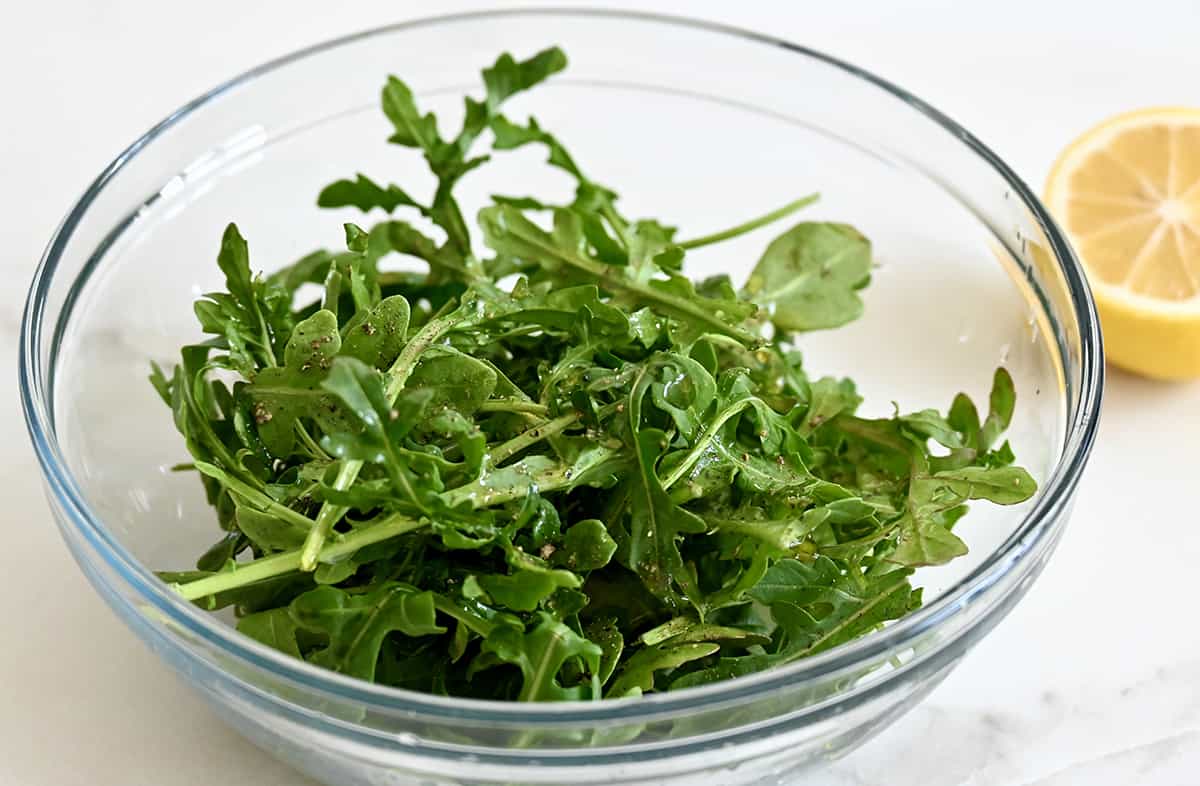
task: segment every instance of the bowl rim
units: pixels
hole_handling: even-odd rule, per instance
[[[1102,343],[1096,308],[1082,268],[1066,238],[1035,194],[994,152],[948,116],[893,83],[845,61],[778,37],[728,24],[652,12],[579,7],[525,7],[437,15],[368,29],[305,47],[245,71],[184,104],[133,142],[98,175],[55,230],[35,271],[22,316],[18,358],[20,398],[30,437],[48,489],[66,518],[116,573],[170,624],[199,637],[237,659],[307,687],[386,712],[403,712],[437,720],[466,719],[512,725],[639,721],[760,698],[780,689],[842,672],[904,647],[922,634],[958,616],[1046,542],[1064,517],[1095,441],[1104,377]],[[675,692],[596,702],[521,703],[439,696],[365,682],[316,667],[259,644],[182,599],[140,562],[117,540],[88,505],[60,451],[55,434],[47,375],[39,350],[43,320],[55,271],[71,236],[99,193],[140,151],[173,126],[225,94],[261,76],[307,58],[377,36],[450,24],[521,16],[532,17],[590,17],[683,27],[777,48],[828,65],[893,95],[943,128],[999,174],[1044,232],[1060,273],[1064,276],[1081,337],[1079,404],[1069,415],[1062,451],[1039,496],[1013,533],[966,577],[932,601],[881,631],[792,664],[732,680]],[[87,270],[71,283],[64,311],[83,284]]]

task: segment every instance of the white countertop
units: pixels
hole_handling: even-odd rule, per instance
[[[188,786],[201,783],[273,785],[308,783],[231,733],[101,605],[71,560],[50,520],[16,400],[14,369],[20,304],[35,261],[54,226],[91,178],[127,143],[186,99],[254,64],[316,41],[387,22],[445,11],[522,4],[493,2],[336,3],[289,0],[166,3],[149,0],[43,0],[11,4],[0,27],[0,264],[7,285],[0,292],[0,415],[0,487],[5,491],[5,537],[0,549],[4,623],[0,637],[0,786]],[[837,786],[1166,785],[1200,783],[1200,641],[1194,580],[1200,547],[1200,384],[1158,385],[1114,371],[1109,377],[1100,436],[1069,530],[1041,579],[1022,603],[922,705],[817,781]],[[687,13],[771,32],[833,53],[891,78],[963,122],[1037,188],[1058,149],[1089,124],[1121,110],[1152,104],[1200,104],[1200,4],[1196,0],[1119,2],[1055,3],[1046,0],[799,3],[794,2],[689,2]],[[679,11],[682,2],[619,2],[606,5]]]

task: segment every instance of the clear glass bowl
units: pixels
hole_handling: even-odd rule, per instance
[[[232,723],[260,746],[329,784],[694,784],[706,773],[722,784],[786,783],[875,734],[928,693],[1025,593],[1058,541],[1094,436],[1103,379],[1096,314],[1078,262],[1040,203],[1000,159],[947,117],[879,77],[790,43],[715,25],[627,13],[517,11],[449,17],[384,28],[309,49],[256,69],[191,102],[140,138],[99,177],[57,230],[33,282],[23,326],[20,367],[24,407],[58,526],[83,571],[119,616]],[[255,268],[270,270],[320,246],[338,247],[346,214],[317,210],[314,198],[322,184],[361,171],[410,186],[428,181],[417,156],[388,144],[376,94],[386,73],[402,74],[430,109],[457,117],[463,92],[477,89],[478,71],[502,49],[525,55],[551,44],[563,45],[573,63],[566,74],[514,102],[509,115],[535,114],[598,180],[619,186],[630,214],[655,215],[696,235],[819,189],[823,200],[805,216],[850,221],[874,241],[879,263],[861,322],[804,339],[808,367],[818,373],[853,374],[874,411],[947,405],[959,388],[984,397],[995,365],[1006,364],[1016,380],[1019,401],[1011,435],[1018,457],[1042,483],[1038,497],[1015,509],[979,504],[961,528],[972,554],[951,565],[919,574],[927,606],[876,634],[778,670],[708,687],[617,702],[516,705],[442,698],[360,683],[298,662],[241,637],[225,622],[182,602],[150,570],[186,568],[217,532],[195,477],[168,470],[186,454],[169,415],[145,380],[150,359],[170,364],[179,345],[198,338],[190,301],[219,284],[214,259],[222,226],[235,219],[249,240]],[[551,197],[568,186],[532,151],[506,155],[463,182],[466,207],[517,182]],[[771,235],[768,230],[694,255],[693,275],[724,269],[741,280]]]

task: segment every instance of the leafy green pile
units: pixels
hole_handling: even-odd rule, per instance
[[[522,126],[501,113],[502,102],[566,67],[564,54],[552,48],[522,62],[504,54],[484,73],[485,99],[467,99],[461,131],[447,139],[399,79],[389,78],[381,97],[397,145],[421,150],[438,184],[429,203],[362,175],[327,186],[320,205],[410,213],[413,221],[385,220],[366,230],[348,223],[343,253],[317,252],[265,278],[252,275],[246,242],[231,224],[218,254],[227,290],[205,296],[194,307],[208,341],[185,348],[170,377],[156,367],[151,381],[171,408],[225,534],[190,571],[161,574],[184,596],[209,609],[235,606],[240,631],[288,654],[351,676],[437,694],[523,701],[620,697],[707,683],[794,661],[877,629],[921,604],[910,578],[915,567],[943,563],[967,551],[953,529],[972,498],[1012,504],[1031,496],[1036,485],[999,440],[1014,411],[1013,381],[999,369],[984,419],[961,393],[945,417],[932,409],[875,421],[855,416],[860,399],[851,380],[808,377],[790,340],[799,331],[835,327],[858,317],[871,263],[871,244],[849,225],[801,222],[772,241],[741,291],[724,275],[693,283],[681,273],[686,251],[746,232],[806,205],[811,197],[724,232],[681,242],[669,225],[623,217],[614,192],[588,178],[558,140],[531,119]],[[477,217],[489,256],[480,256],[452,190],[463,176],[489,159],[471,151],[486,133],[495,152],[535,144],[578,183],[572,204],[548,205],[531,196],[497,196]],[[385,270],[380,263],[404,257],[423,261],[427,273]],[[304,302],[306,284],[324,289],[317,302]]]

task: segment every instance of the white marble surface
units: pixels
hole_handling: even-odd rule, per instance
[[[6,284],[0,291],[0,413],[0,487],[5,491],[5,537],[0,553],[5,623],[0,634],[0,786],[180,786],[208,782],[273,786],[304,781],[229,732],[138,644],[90,591],[51,527],[18,409],[13,374],[20,303],[33,265],[54,225],[94,174],[126,143],[185,99],[250,65],[320,39],[410,16],[515,3],[478,2],[333,4],[303,1],[164,3],[149,0],[46,0],[7,5],[0,31],[0,264]],[[921,707],[827,774],[823,781],[836,786],[1167,785],[1200,783],[1200,629],[1195,622],[1195,568],[1200,550],[1200,384],[1162,386],[1115,372],[1110,377],[1098,448],[1081,488],[1074,521],[1041,580],[1022,604]],[[747,1],[686,3],[688,13],[772,32],[837,54],[895,79],[971,128],[1036,186],[1061,145],[1096,119],[1138,105],[1200,102],[1199,4],[1192,0],[1078,4],[1043,0],[797,3]],[[613,5],[681,11],[685,3],[624,2]]]

